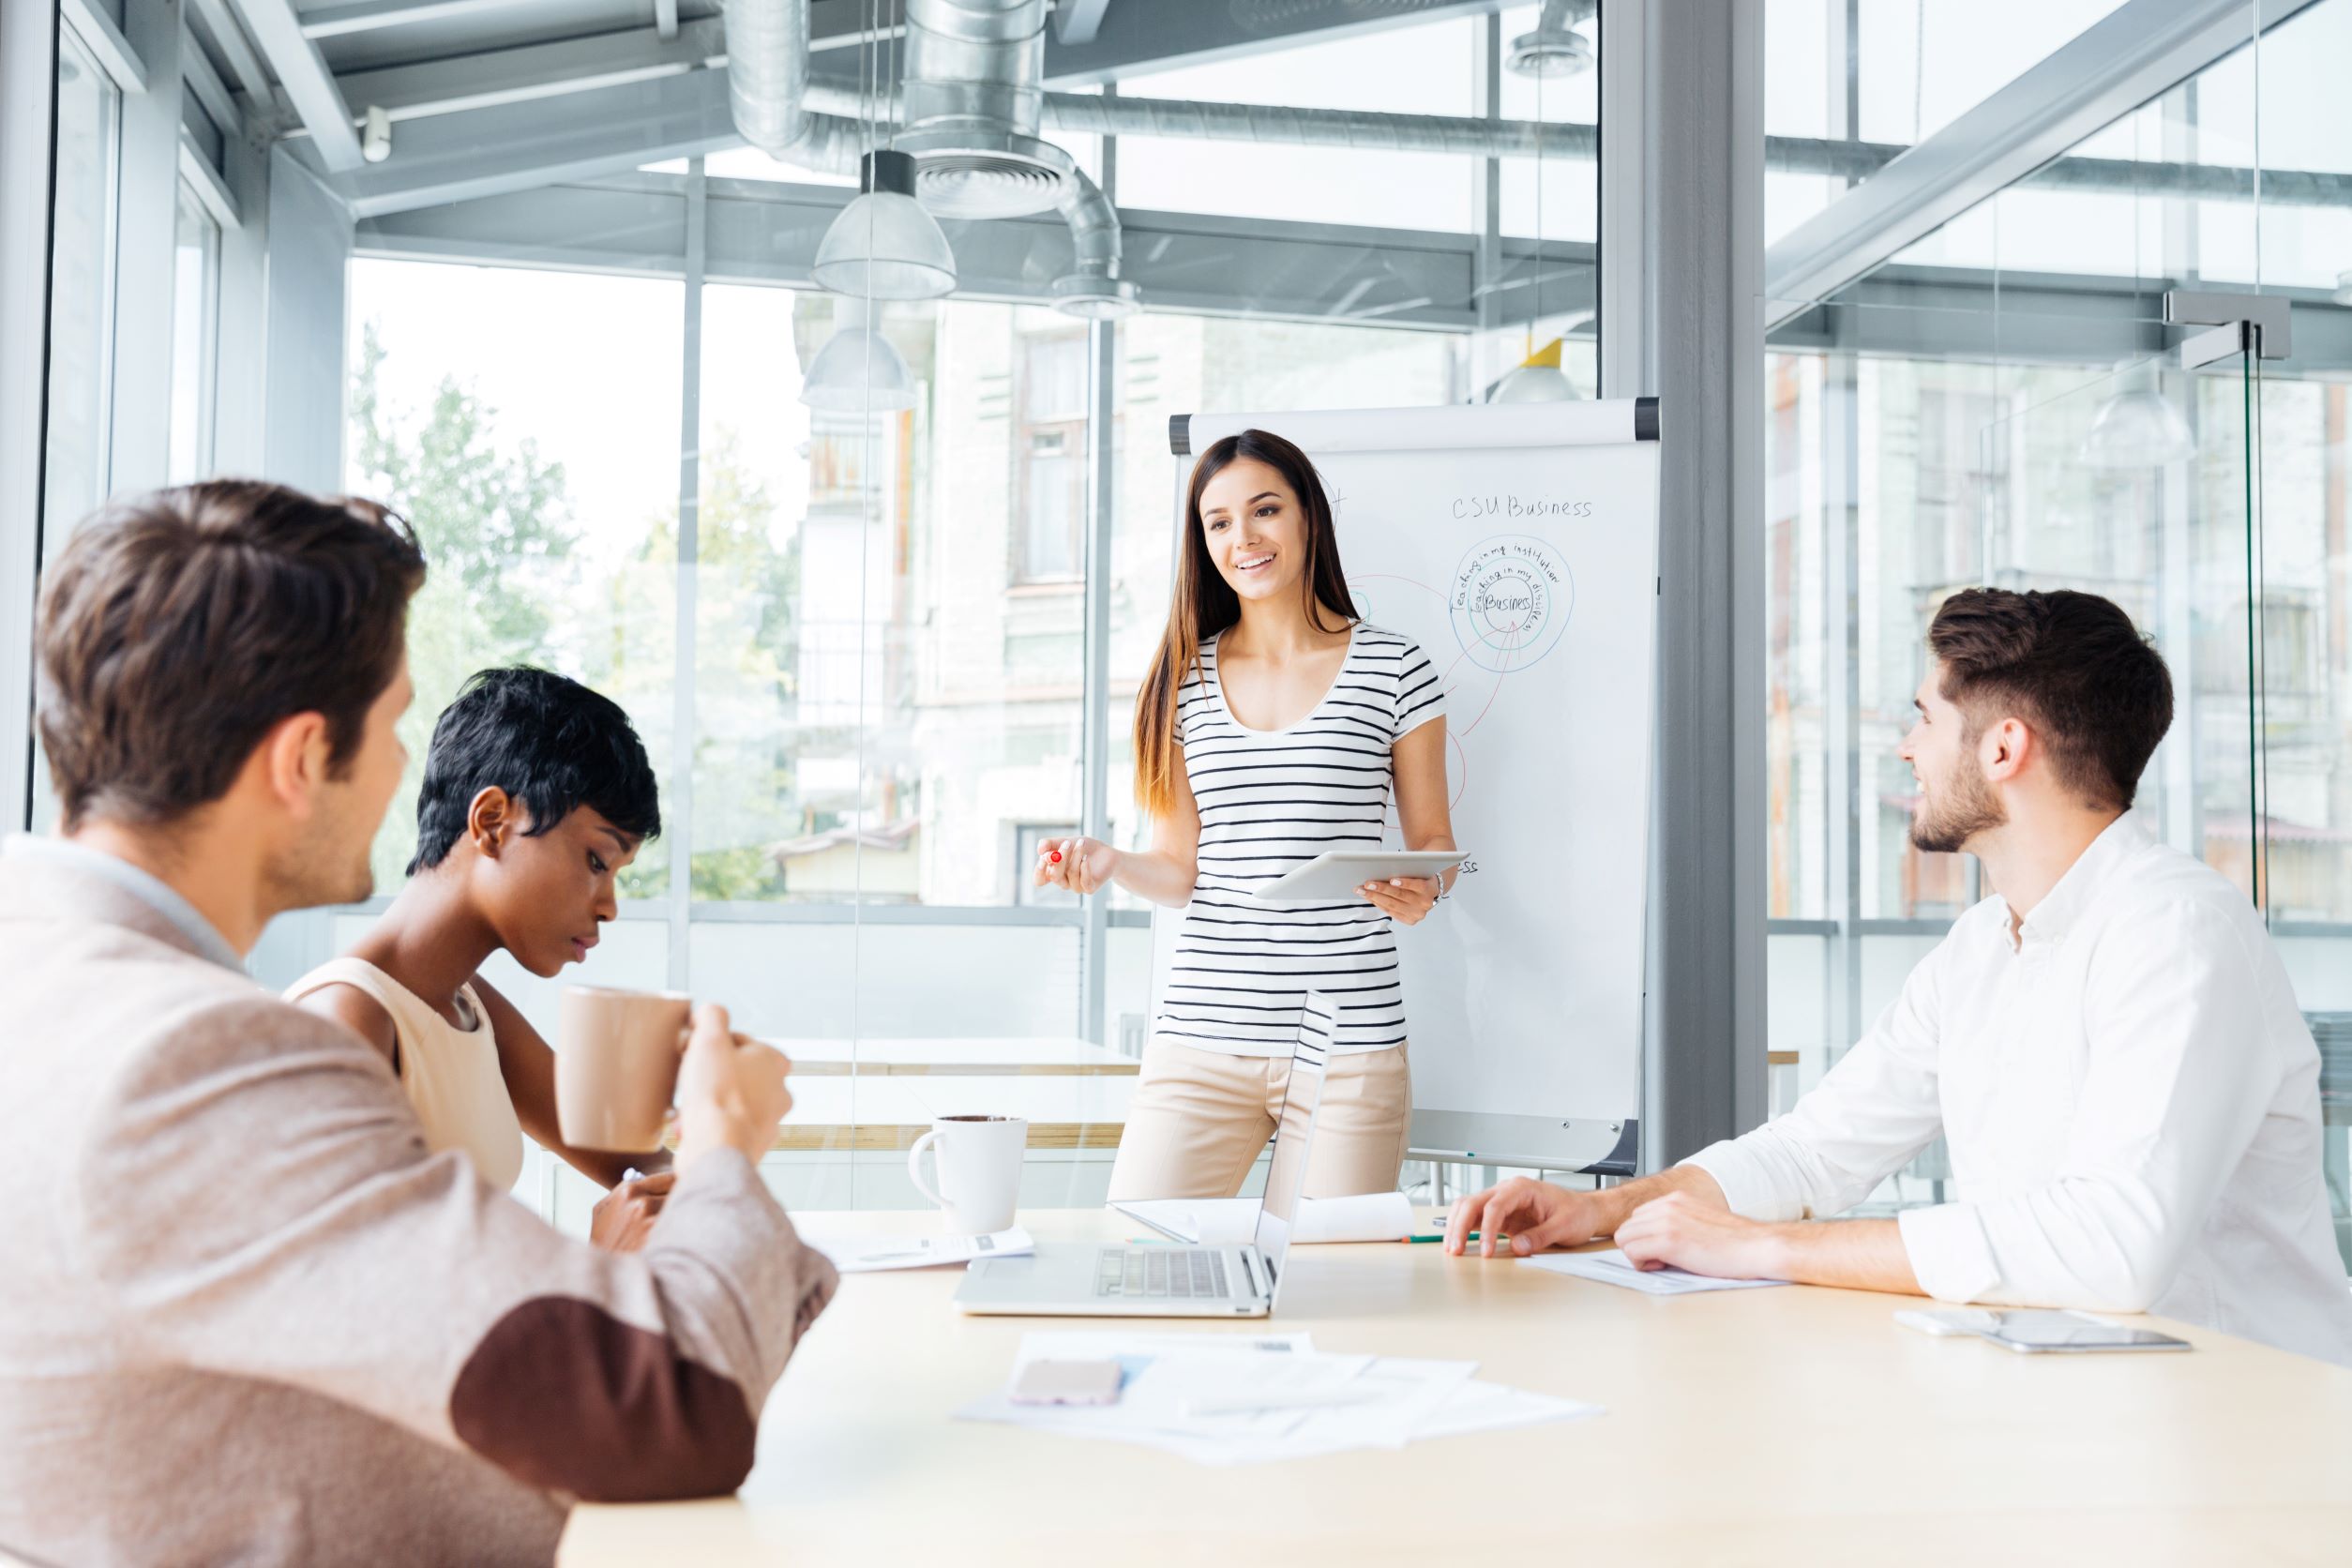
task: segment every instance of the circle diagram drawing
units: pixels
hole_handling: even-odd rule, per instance
[[[1500,674],[1526,669],[1557,647],[1574,610],[1574,579],[1559,550],[1540,539],[1523,535],[1500,535],[1482,542],[1466,554],[1453,575],[1448,602],[1451,626],[1465,656],[1483,669]]]

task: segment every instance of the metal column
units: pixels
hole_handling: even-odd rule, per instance
[[[1116,436],[1118,324],[1096,320],[1088,327],[1088,510],[1084,565],[1084,659],[1082,726],[1083,834],[1108,840],[1108,777],[1111,730],[1108,707],[1111,580],[1116,515]],[[1109,893],[1108,889],[1083,899],[1079,1025],[1084,1038],[1100,1046],[1107,1041]],[[1099,186],[1108,201],[1116,204],[1116,140],[1103,137]],[[1106,84],[1105,95],[1116,94],[1115,84]]]
[[[670,856],[668,884],[669,926],[668,986],[674,990],[690,989],[690,917],[692,902],[693,786],[699,552],[699,468],[701,300],[706,254],[706,179],[702,158],[689,160],[686,189],[683,351],[672,694],[673,709],[670,778],[666,781],[664,823]]]
[[[1762,14],[1759,7],[1603,0],[1601,301],[1603,396],[1660,398],[1662,449],[1658,713],[1640,1165],[1651,1170],[1761,1122],[1766,1106],[1762,444]]]
[[[51,244],[51,169],[57,15],[53,8],[16,4],[0,8],[0,831],[29,827],[32,793],[32,627],[39,550]]]

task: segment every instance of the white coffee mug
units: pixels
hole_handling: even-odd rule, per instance
[[[988,1234],[1009,1229],[1014,1223],[1018,1189],[1025,1158],[1028,1124],[1022,1118],[993,1116],[942,1116],[911,1147],[908,1164],[910,1178],[919,1192],[942,1208],[947,1232],[961,1235]],[[934,1148],[938,1175],[938,1188],[926,1182],[919,1164],[926,1150]]]

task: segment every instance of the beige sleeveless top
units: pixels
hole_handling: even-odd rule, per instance
[[[491,1022],[470,985],[458,993],[475,1021],[471,1031],[454,1028],[432,1006],[369,962],[348,957],[336,958],[311,971],[283,994],[290,1003],[331,985],[348,985],[378,1002],[393,1018],[398,1048],[397,1072],[434,1152],[452,1148],[470,1154],[482,1179],[500,1189],[512,1187],[524,1163],[522,1133],[500,1068]]]

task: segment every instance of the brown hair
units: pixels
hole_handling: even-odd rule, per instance
[[[145,827],[167,824],[222,795],[272,727],[294,715],[316,711],[326,718],[331,770],[347,770],[361,740],[366,713],[395,677],[403,649],[407,604],[425,578],[425,562],[407,525],[376,503],[346,498],[324,500],[264,481],[214,481],[122,499],[83,522],[47,574],[38,620],[38,731],[67,828],[93,814]]]
[[[2000,716],[2020,716],[2048,748],[2057,779],[2089,804],[2121,810],[2132,806],[2140,775],[2173,719],[2173,689],[2164,659],[2118,606],[2099,596],[2068,590],[2021,592],[1972,587],[1947,597],[1934,618],[1926,641],[1943,667],[1940,693],[1966,714],[1971,737]]]
[[[1188,671],[1203,675],[1200,644],[1239,622],[1240,598],[1218,572],[1208,550],[1200,499],[1207,484],[1234,461],[1252,459],[1274,469],[1298,500],[1306,521],[1305,564],[1299,581],[1307,622],[1319,631],[1327,630],[1321,612],[1326,607],[1351,622],[1358,617],[1341,568],[1331,505],[1311,460],[1297,445],[1271,432],[1251,429],[1218,440],[1203,451],[1192,470],[1168,620],[1152,667],[1138,693],[1134,732],[1136,799],[1149,813],[1162,815],[1172,806],[1180,761],[1177,735],[1178,693]]]

